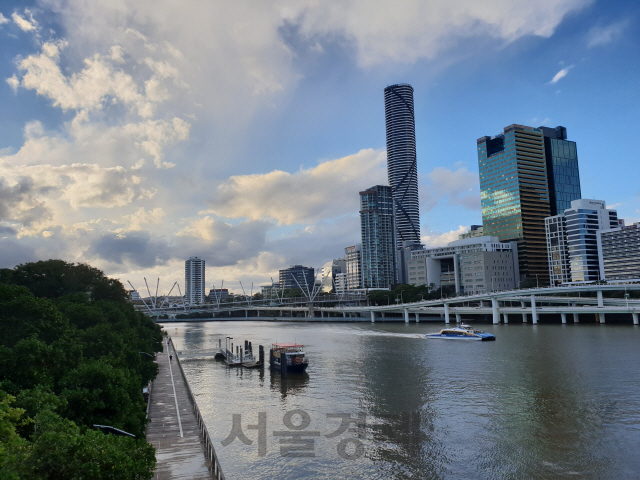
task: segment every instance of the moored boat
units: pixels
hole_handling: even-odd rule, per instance
[[[474,329],[470,326],[466,324],[464,324],[457,326],[443,329],[439,333],[427,334],[426,337],[432,339],[466,340],[487,341],[491,341],[496,339],[495,335]]]
[[[281,371],[282,362],[286,362],[287,370],[288,373],[304,373],[308,365],[308,360],[301,344],[291,343],[272,344],[270,352],[270,369],[276,371]]]

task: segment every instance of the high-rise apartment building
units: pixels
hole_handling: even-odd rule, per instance
[[[640,281],[640,222],[627,226],[623,226],[597,232],[599,255],[599,259],[601,274],[601,279],[608,281]]]
[[[599,261],[597,239],[597,232],[601,230],[607,230],[618,227],[617,211],[606,209],[606,202],[599,200],[580,199],[571,201],[570,206],[564,213],[545,219],[550,277],[552,285],[570,282],[590,282],[599,280],[601,276]]]
[[[405,242],[419,243],[420,235],[418,185],[416,151],[414,107],[413,102],[413,88],[407,84],[397,84],[389,86],[384,89],[388,180],[392,190],[394,206],[396,246],[401,256]],[[402,261],[396,260],[401,282],[406,280]]]
[[[552,216],[560,214],[571,207],[571,201],[581,199],[581,193],[578,160],[576,143],[567,139],[567,131],[565,127],[559,126],[555,128],[540,127],[544,136],[545,150],[550,200],[550,210]]]
[[[390,186],[376,185],[360,193],[360,208],[362,248],[361,257],[363,288],[387,288],[396,283],[395,272],[395,237],[392,188]]]
[[[503,133],[493,137],[485,136],[477,140],[484,236],[497,236],[501,241],[518,241],[519,274],[523,278],[537,279],[541,285],[549,280],[545,230],[545,218],[550,216],[550,201],[546,163],[544,136],[541,129],[514,124],[505,128]]]
[[[279,270],[279,285],[283,290],[301,288],[306,293],[312,292],[314,287],[315,277],[313,268],[300,265],[293,265],[286,269]]]
[[[353,290],[363,288],[362,273],[362,257],[361,259],[362,247],[361,243],[345,248],[346,271],[345,286],[345,290]]]
[[[205,302],[205,260],[198,257],[190,257],[189,260],[185,261],[185,300],[191,305],[201,304]]]

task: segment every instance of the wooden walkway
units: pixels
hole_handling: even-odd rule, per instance
[[[178,360],[173,348],[164,344],[165,351],[157,355],[159,372],[151,387],[149,410],[149,422],[146,429],[147,441],[155,447],[157,463],[154,479],[161,480],[183,479],[196,480],[204,479],[209,480],[215,478],[210,460],[205,457],[205,449],[202,442],[201,430],[190,399],[181,370],[177,364]],[[174,357],[170,363],[168,348]]]

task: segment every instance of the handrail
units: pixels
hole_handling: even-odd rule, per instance
[[[191,390],[180,361],[179,357],[171,338],[170,343],[176,357],[179,368],[182,374],[183,379],[186,386],[188,395],[192,402],[194,412],[196,415],[202,436],[205,449],[205,458],[210,458],[213,465],[213,472],[217,480],[226,480],[221,468],[221,466],[213,445],[212,441],[205,424],[194,396]]]

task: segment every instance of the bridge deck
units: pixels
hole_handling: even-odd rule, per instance
[[[147,441],[156,448],[157,467],[153,478],[159,480],[186,479],[195,480],[215,478],[212,472],[212,464],[205,456],[199,426],[187,393],[184,379],[177,365],[177,356],[172,349],[173,360],[170,366],[168,347],[164,345],[165,351],[156,355],[160,370],[152,385],[149,410],[150,422],[147,426]]]

